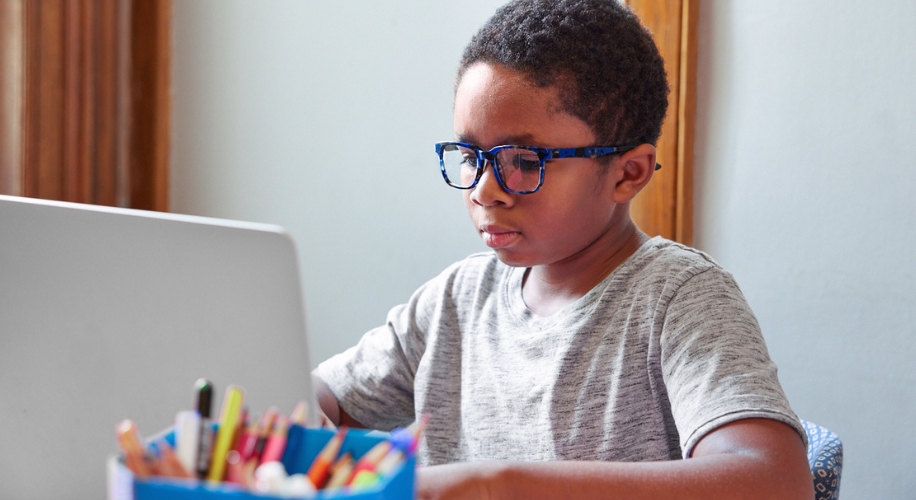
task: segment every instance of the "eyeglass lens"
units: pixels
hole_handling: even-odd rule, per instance
[[[505,187],[514,192],[525,192],[537,189],[540,179],[541,162],[537,153],[530,150],[519,148],[507,148],[499,150],[496,154],[496,165],[501,179]],[[462,188],[467,188],[473,185],[478,174],[478,157],[475,150],[457,145],[446,145],[442,151],[442,163],[450,184]]]

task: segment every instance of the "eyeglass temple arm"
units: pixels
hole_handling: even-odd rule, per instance
[[[621,153],[634,149],[637,146],[623,146],[621,147],[596,147],[574,148],[559,148],[548,151],[544,156],[550,155],[554,158],[583,157],[589,157],[594,158],[608,154]],[[657,161],[654,168],[657,171],[663,167]]]

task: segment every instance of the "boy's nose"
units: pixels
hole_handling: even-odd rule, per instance
[[[483,172],[476,186],[471,190],[470,197],[472,201],[482,206],[503,205],[509,205],[513,203],[514,195],[503,190],[497,179],[495,171],[495,165],[490,161],[486,161]]]

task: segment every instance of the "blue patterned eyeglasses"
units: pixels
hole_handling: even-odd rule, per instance
[[[458,189],[469,189],[475,187],[482,175],[488,162],[492,165],[499,185],[508,193],[517,194],[528,194],[536,192],[543,185],[545,161],[566,158],[593,158],[622,153],[635,148],[637,146],[604,146],[569,148],[543,148],[532,146],[504,145],[485,150],[466,142],[441,142],[435,144],[442,174],[447,184]],[[661,167],[656,164],[656,170]]]

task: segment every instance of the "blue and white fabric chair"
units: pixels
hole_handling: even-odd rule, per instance
[[[831,431],[814,423],[802,420],[808,439],[808,447],[807,452],[809,464],[813,477],[815,492],[815,500],[837,500],[839,496],[839,489],[843,458],[843,446],[839,437]]]

